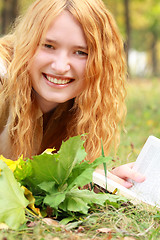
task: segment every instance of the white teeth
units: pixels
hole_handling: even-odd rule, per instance
[[[70,82],[70,80],[65,80],[49,77],[51,76],[46,76],[47,80],[53,83],[61,85],[64,85]]]

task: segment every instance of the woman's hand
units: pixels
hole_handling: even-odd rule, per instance
[[[132,187],[132,183],[128,182],[128,178],[129,178],[137,182],[143,182],[145,179],[145,177],[139,173],[135,171],[132,169],[134,164],[134,162],[132,163],[130,163],[117,167],[110,172],[107,173],[107,177],[116,182],[122,185],[127,188],[128,188]],[[104,175],[104,170],[101,169],[97,169],[96,172],[98,172]]]
[[[109,173],[108,172],[108,177],[113,180],[117,182],[127,188],[130,188],[132,185],[132,183],[128,182],[128,178],[130,178],[130,179],[140,183],[144,181],[146,177],[132,169],[134,165],[134,162],[133,162],[131,163],[130,163],[117,167],[114,169]]]

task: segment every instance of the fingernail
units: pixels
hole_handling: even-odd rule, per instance
[[[129,188],[133,186],[133,184],[129,182],[125,182],[124,185],[126,188]]]
[[[136,183],[137,182],[139,182],[140,183],[144,181],[145,180],[145,176],[139,175],[137,175]]]

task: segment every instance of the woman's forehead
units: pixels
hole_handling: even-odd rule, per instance
[[[73,40],[81,45],[86,46],[86,39],[82,26],[73,15],[69,12],[65,10],[61,12],[51,23],[45,37],[46,39],[56,41],[57,39],[68,41],[71,39]],[[68,39],[63,39],[63,37],[65,37]]]

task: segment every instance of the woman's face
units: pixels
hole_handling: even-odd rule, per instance
[[[60,103],[66,102],[66,101],[75,97],[80,94],[83,90],[85,85],[84,74],[86,65],[87,57],[87,45],[84,33],[82,27],[78,21],[67,11],[63,11],[60,15],[58,15],[51,25],[47,33],[43,43],[37,51],[29,68],[29,72],[31,77],[33,89],[35,90],[37,100],[43,112],[47,112],[56,107]]]

